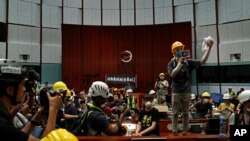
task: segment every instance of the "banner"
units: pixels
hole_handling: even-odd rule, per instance
[[[137,78],[136,75],[118,75],[108,74],[110,75],[106,75],[105,81],[107,82],[105,83],[119,83],[124,84],[122,83],[126,84],[128,83],[132,84],[135,84],[135,86],[137,82]]]

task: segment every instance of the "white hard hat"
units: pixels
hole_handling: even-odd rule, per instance
[[[149,93],[151,95],[157,93],[153,90],[150,90]]]
[[[196,98],[195,93],[194,95],[192,92],[191,97],[192,100]]]
[[[126,90],[127,93],[133,93],[133,90],[131,89]]]
[[[107,84],[101,81],[95,81],[95,83],[94,81],[89,89],[89,93],[91,97],[102,96],[104,98],[108,98],[109,92],[109,88]]]
[[[239,94],[238,98],[241,104],[242,103],[243,103],[249,100],[250,100],[250,90],[245,90]]]
[[[223,95],[223,99],[230,99],[230,95],[227,93]]]
[[[165,76],[165,74],[164,73],[160,73],[159,76]]]

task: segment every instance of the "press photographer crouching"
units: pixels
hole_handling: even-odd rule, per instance
[[[44,109],[42,108],[38,109],[38,110],[29,122],[21,130],[15,127],[14,126],[10,112],[10,107],[19,103],[21,104],[24,102],[25,92],[27,90],[31,90],[34,80],[32,80],[32,74],[38,74],[33,70],[29,70],[23,67],[18,63],[12,60],[4,59],[0,59],[0,126],[1,138],[6,139],[13,141],[39,141],[39,139],[30,134],[34,128],[41,119]],[[61,104],[61,100],[60,96],[56,96],[52,97],[48,94],[47,94],[49,101],[49,111],[48,122],[42,136],[42,141],[48,141],[51,139],[62,141],[66,138],[75,141],[79,140],[72,134],[63,129],[59,129],[55,130],[55,126],[56,116],[59,108]],[[47,137],[50,136],[50,138]]]

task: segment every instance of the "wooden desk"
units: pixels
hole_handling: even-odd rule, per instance
[[[218,136],[220,135],[208,135],[204,134],[206,135],[199,133],[190,133],[190,135],[186,136],[182,136],[180,132],[178,136],[175,136],[171,133],[161,133],[160,136],[166,136],[168,140],[169,141],[183,140],[188,141],[229,141],[229,136],[223,137]]]
[[[159,124],[160,130],[161,133],[172,132],[170,128],[172,128],[171,123],[172,125],[172,120],[170,119],[165,119],[167,120],[161,119]],[[203,124],[207,122],[209,120],[205,119],[191,119],[190,121],[189,119],[189,124],[190,126],[196,124]],[[183,121],[180,119],[179,118],[178,122],[181,126]]]
[[[221,137],[218,135],[206,135],[195,133],[191,133],[191,134],[187,136],[183,136],[179,135],[180,136],[174,136],[170,133],[161,133],[159,137],[166,137],[167,139],[167,141],[184,141],[182,140],[189,141],[229,141],[229,137]],[[137,137],[130,136],[132,137],[125,136],[98,136],[100,137],[92,136],[78,136],[79,141],[87,141],[85,140],[92,141],[130,141],[131,139],[132,138],[150,138],[149,136]],[[155,138],[157,137],[152,137]]]

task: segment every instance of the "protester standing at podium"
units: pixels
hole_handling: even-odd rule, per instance
[[[204,64],[207,60],[209,56],[211,49],[213,45],[213,39],[210,37],[204,40],[205,45],[204,49],[204,53],[201,59],[200,60],[196,60],[190,59],[190,56],[183,56],[183,51],[185,46],[182,42],[178,41],[174,42],[172,45],[172,50],[173,58],[169,61],[168,66],[168,74],[169,74],[171,78],[172,104],[172,108],[174,116],[172,117],[173,133],[174,135],[178,135],[178,117],[180,110],[181,110],[183,117],[183,135],[187,135],[187,131],[189,130],[189,117],[188,113],[189,105],[191,97],[191,80],[190,82],[191,73],[194,69],[198,68],[201,64]]]

